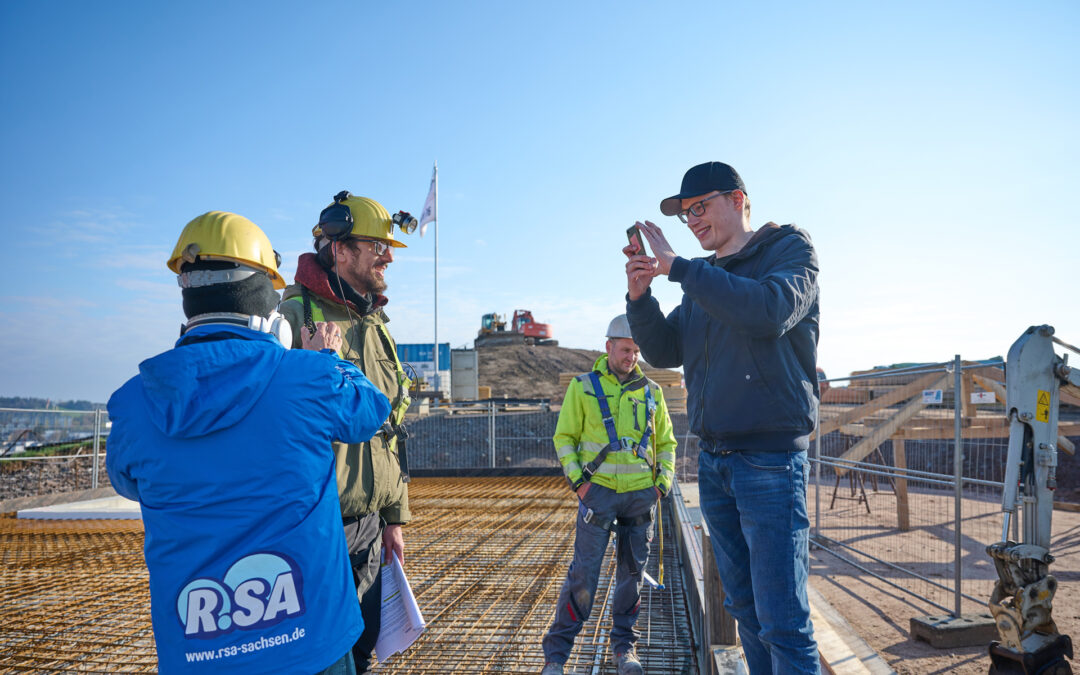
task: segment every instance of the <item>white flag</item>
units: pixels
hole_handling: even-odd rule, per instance
[[[420,236],[423,237],[428,223],[435,220],[436,188],[436,175],[433,168],[433,173],[428,194],[419,220],[419,224]]]

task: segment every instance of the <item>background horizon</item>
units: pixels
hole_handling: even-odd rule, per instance
[[[0,4],[0,151],[1,351],[0,395],[104,402],[146,358],[172,347],[183,319],[179,289],[164,263],[185,223],[209,209],[238,212],[262,227],[283,257],[282,275],[291,283],[298,255],[311,249],[310,230],[319,212],[341,188],[419,214],[435,160],[439,163],[439,342],[470,346],[484,313],[530,309],[565,347],[602,349],[606,323],[624,308],[623,233],[636,219],[657,222],[682,257],[704,255],[684,224],[659,214],[659,200],[676,192],[687,167],[715,159],[738,169],[752,199],[752,224],[795,223],[812,235],[821,263],[821,366],[831,378],[890,363],[1001,357],[1028,326],[1049,323],[1065,341],[1080,345],[1076,274],[1080,139],[1079,6],[1065,1],[1022,6],[970,1],[879,6],[837,1],[814,7],[772,2],[739,7],[715,2],[506,5],[483,1],[462,7],[426,2],[397,6],[333,1],[302,8],[286,2],[173,4],[50,0]],[[433,232],[407,237],[388,272],[390,330],[399,344],[432,342]],[[662,276],[652,284],[664,312],[677,305],[682,290]]]

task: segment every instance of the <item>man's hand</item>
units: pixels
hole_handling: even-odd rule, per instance
[[[395,554],[402,565],[404,563],[403,550],[404,546],[403,537],[401,530],[401,525],[388,525],[384,527],[383,536],[383,562],[388,564],[392,561],[390,555]]]
[[[657,265],[656,274],[669,275],[671,264],[676,255],[659,226],[650,221],[640,222],[634,223],[644,235],[655,257]]]
[[[301,328],[302,345],[303,349],[318,351],[327,348],[334,350],[336,352],[341,349],[343,342],[340,329],[336,324],[328,322],[316,322],[316,333],[312,336],[308,330]]]
[[[633,301],[643,296],[649,287],[655,274],[656,260],[648,256],[634,254],[635,249],[628,244],[622,251],[629,259],[626,265],[629,298]]]
[[[591,485],[588,481],[579,486],[576,492],[580,500],[583,500],[589,489]]]
[[[657,495],[657,499],[659,500],[663,498],[663,494],[659,488],[655,486],[654,487],[654,491],[655,490]]]

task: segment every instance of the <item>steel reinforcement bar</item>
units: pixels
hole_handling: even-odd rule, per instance
[[[540,642],[553,616],[556,600],[571,558],[576,501],[560,477],[415,478],[409,490],[415,520],[406,529],[406,572],[427,624],[427,630],[407,652],[391,657],[377,669],[383,673],[538,673],[544,664]],[[0,527],[0,672],[154,672],[156,668],[140,523],[128,521],[28,521],[2,515]],[[665,589],[643,589],[638,652],[648,674],[697,674],[689,620],[683,593],[681,563],[672,534],[678,526],[664,509]],[[577,640],[567,667],[567,673],[614,673],[607,636],[611,625],[611,596],[614,590],[614,557],[609,546],[592,615]],[[658,577],[658,540],[655,536],[647,572]]]

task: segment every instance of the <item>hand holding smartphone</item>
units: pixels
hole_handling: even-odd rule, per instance
[[[646,251],[643,239],[640,231],[635,225],[628,228],[626,232],[630,246],[635,249],[634,255],[646,255]]]

